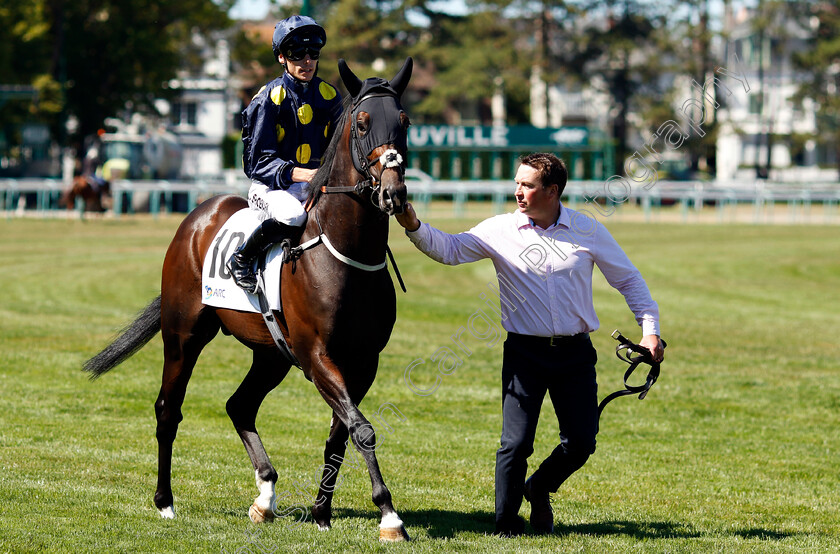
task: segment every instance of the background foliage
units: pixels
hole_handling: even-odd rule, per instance
[[[757,9],[752,25],[782,46],[793,22],[808,35],[813,48],[798,59],[798,67],[808,75],[801,81],[800,98],[815,98],[828,140],[840,139],[837,99],[840,53],[837,46],[838,5],[814,0],[795,2],[763,0],[749,4],[706,0],[669,0],[661,3],[644,0],[466,0],[466,13],[450,13],[445,3],[427,0],[309,0],[306,7],[329,30],[330,42],[321,65],[321,76],[336,83],[336,60],[344,56],[360,75],[392,76],[408,54],[417,61],[411,108],[415,122],[454,123],[462,120],[490,122],[490,99],[497,90],[504,94],[509,125],[530,122],[529,81],[533,66],[541,66],[545,81],[574,87],[583,82],[602,89],[611,99],[609,118],[620,161],[632,129],[658,124],[671,109],[673,77],[679,73],[703,82],[714,66],[712,45],[727,40],[720,21],[723,7],[749,5]],[[102,126],[105,117],[117,115],[126,107],[152,110],[151,100],[166,95],[164,83],[190,64],[192,33],[230,29],[235,67],[257,74],[257,81],[278,73],[267,39],[234,27],[226,14],[234,0],[78,0],[33,0],[26,2],[0,1],[0,72],[2,84],[33,85],[40,93],[34,105],[12,101],[0,106],[0,127],[12,128],[23,121],[49,122],[56,137],[64,138],[63,122],[70,113],[79,118],[78,138]],[[715,128],[709,127],[706,137],[690,140],[686,148],[693,161],[713,157]],[[273,17],[280,18],[299,11],[302,4],[275,1]],[[629,113],[640,114],[642,121],[628,122]]]
[[[56,137],[65,137],[64,124],[67,116],[73,114],[79,121],[78,137],[88,136],[102,126],[105,118],[116,116],[127,107],[151,109],[152,100],[166,96],[164,85],[188,59],[189,46],[193,30],[211,31],[230,25],[226,12],[236,0],[187,0],[152,2],[145,0],[4,0],[0,5],[0,28],[4,29],[4,40],[0,40],[0,81],[4,84],[33,84],[39,93],[39,99],[31,108],[31,113],[20,112],[20,104],[14,102],[0,108],[0,125],[33,118],[49,123]]]

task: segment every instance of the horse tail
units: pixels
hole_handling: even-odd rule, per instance
[[[143,310],[133,323],[124,328],[113,342],[95,356],[84,363],[83,369],[91,374],[92,381],[123,362],[139,350],[153,338],[161,329],[161,296],[158,296]]]

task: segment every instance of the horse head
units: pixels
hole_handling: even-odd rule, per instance
[[[409,81],[413,65],[410,56],[391,81],[380,78],[371,78],[361,81],[349,68],[343,59],[339,60],[339,73],[352,99],[350,106],[350,129],[351,155],[355,169],[373,184],[372,201],[381,211],[390,216],[405,211],[407,192],[405,181],[405,172],[407,160],[407,131],[410,123],[409,118],[400,103],[400,99]]]

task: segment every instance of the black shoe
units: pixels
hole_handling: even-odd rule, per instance
[[[228,269],[237,285],[247,292],[253,294],[257,291],[257,279],[254,266],[255,261],[260,254],[276,242],[290,243],[289,238],[298,237],[303,230],[298,227],[293,227],[272,219],[267,219],[259,225],[240,247],[236,250],[226,264]],[[284,253],[284,259],[288,255]]]
[[[512,520],[501,522],[497,521],[494,535],[505,537],[514,537],[523,535],[525,526],[524,521],[521,517],[517,516]]]
[[[534,486],[531,478],[525,482],[524,489],[524,497],[531,505],[530,523],[533,529],[536,534],[552,534],[554,526],[554,519],[548,491]]]
[[[237,285],[248,293],[253,294],[257,292],[257,278],[253,266],[253,258],[248,258],[242,253],[240,248],[231,256],[226,265],[227,268]]]

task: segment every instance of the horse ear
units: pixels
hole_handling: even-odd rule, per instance
[[[408,56],[403,66],[396,75],[390,82],[393,89],[397,92],[398,96],[401,96],[407,86],[410,79],[413,67],[413,59]]]
[[[339,73],[343,82],[351,96],[355,98],[358,94],[362,87],[362,82],[350,69],[344,59],[339,59],[338,63]]]

